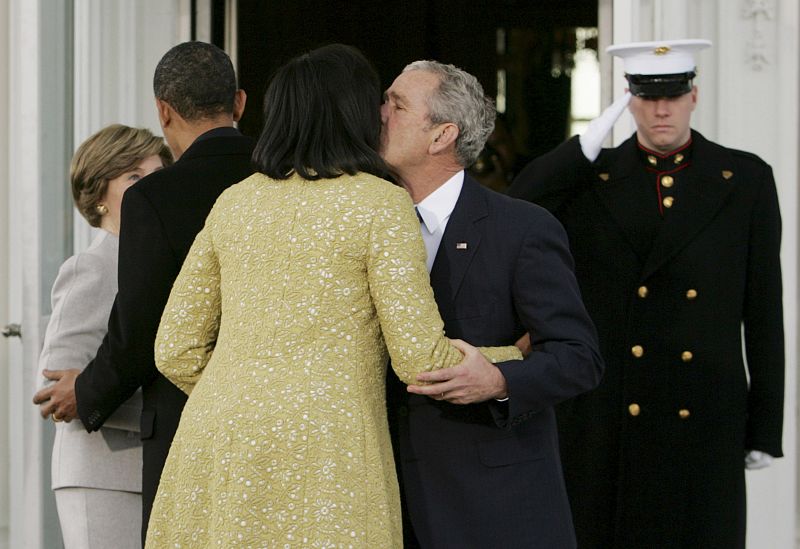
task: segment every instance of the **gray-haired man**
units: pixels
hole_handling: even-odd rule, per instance
[[[382,112],[382,155],[416,204],[427,250],[431,282],[448,337],[465,339],[476,345],[511,345],[529,331],[533,350],[524,361],[456,367],[422,375],[418,378],[431,384],[409,387],[408,392],[390,381],[389,398],[396,438],[396,449],[407,514],[407,546],[414,546],[413,535],[421,547],[487,547],[564,548],[576,546],[561,470],[553,405],[598,385],[603,366],[597,347],[595,329],[582,304],[563,227],[543,209],[485,189],[463,171],[478,155],[494,125],[494,107],[475,78],[454,66],[420,60],[406,67],[386,92]]]

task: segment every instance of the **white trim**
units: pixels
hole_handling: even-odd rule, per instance
[[[2,85],[0,89],[0,152],[0,207],[6,215],[0,217],[4,221],[0,227],[0,284],[0,327],[16,320],[10,315],[9,298],[11,267],[9,244],[11,208],[9,202],[10,173],[8,169],[8,151],[10,139],[9,118],[9,85]],[[5,418],[0,424],[0,549],[9,549],[10,501],[9,468],[10,464],[10,441],[9,432],[11,413],[9,408],[0,412]],[[16,338],[10,339],[0,338],[0,395],[8,395],[10,390],[9,379],[10,364],[20,362],[8,360],[13,349],[22,347]],[[0,82],[7,83],[11,80],[8,63],[10,40],[5,40],[0,43]],[[0,5],[0,36],[10,36],[9,4],[3,1]]]
[[[177,15],[174,20],[174,29],[177,40],[175,44],[191,40],[191,0],[174,0]]]
[[[74,56],[73,113],[73,137],[74,149],[97,129],[95,125],[101,118],[101,102],[96,100],[96,94],[92,91],[100,89],[102,73],[100,69],[101,49],[93,46],[100,43],[103,29],[100,19],[100,12],[93,2],[77,2],[74,7]],[[87,249],[93,238],[91,228],[77,210],[73,209],[73,251],[76,253]]]
[[[38,242],[39,236],[40,118],[39,102],[40,36],[40,1],[11,0],[9,23],[10,54],[9,67],[10,100],[9,133],[16,138],[9,141],[9,177],[15,184],[15,192],[10,194],[9,206],[10,230],[11,287],[22,291],[12,292],[10,309],[13,318],[21,318],[23,345],[14,350],[10,361],[8,398],[11,448],[10,471],[10,496],[15,503],[10,510],[10,546],[37,549],[43,546],[44,521],[40,499],[44,490],[42,474],[43,456],[39,443],[42,437],[43,423],[36,415],[29,402],[30,375],[26,371],[35,362],[38,349],[27,341],[38,342],[39,319],[35,312],[39,309]]]
[[[195,7],[195,21],[196,25],[195,32],[195,40],[204,42],[211,43],[212,33],[212,13],[211,0],[196,0]]]
[[[611,43],[616,44],[638,41],[640,37],[635,31],[639,17],[638,1],[634,0],[613,0],[612,22],[613,36]],[[627,109],[620,117],[613,129],[612,140],[614,146],[618,145],[630,137],[635,130],[635,123]],[[627,82],[624,77],[624,64],[620,58],[612,58],[612,100],[621,97],[627,88]],[[601,52],[603,56],[610,57],[607,53]]]
[[[239,74],[238,59],[238,0],[226,0],[225,19],[225,39],[224,48],[231,60],[237,75]]]

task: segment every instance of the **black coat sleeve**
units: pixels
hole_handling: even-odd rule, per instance
[[[507,194],[513,197],[520,198],[540,205],[552,212],[557,212],[564,201],[571,197],[581,188],[591,183],[594,179],[594,170],[591,164],[582,153],[578,136],[574,136],[551,151],[531,161],[517,176],[508,190]]]
[[[164,231],[162,221],[146,196],[134,186],[126,191],[122,202],[118,272],[118,292],[109,318],[108,331],[95,358],[77,378],[75,389],[79,416],[88,432],[99,429],[107,418],[140,387],[151,382],[158,373],[155,367],[153,347],[158,324],[173,281],[180,265]]]
[[[781,447],[784,391],[784,342],[782,300],[782,280],[780,260],[781,220],[776,189],[771,169],[765,164],[761,164],[762,169],[759,178],[763,182],[752,214],[748,253],[747,276],[743,317],[747,363],[750,379],[745,448],[763,451],[775,457],[783,456]]]
[[[512,289],[514,304],[521,321],[531,337],[533,352],[522,361],[505,362],[498,365],[506,379],[508,390],[508,426],[511,426],[544,409],[596,387],[601,380],[604,364],[600,354],[596,330],[583,304],[574,272],[566,234],[559,222],[547,212],[537,208],[538,214],[530,225],[522,243],[514,269]],[[500,419],[495,413],[495,421]]]

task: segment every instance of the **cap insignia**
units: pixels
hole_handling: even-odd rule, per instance
[[[732,172],[728,170],[723,170],[722,173],[723,178],[727,180],[729,179],[733,176],[733,172]]]
[[[657,55],[664,55],[668,53],[671,49],[669,46],[660,46],[656,48],[655,47],[654,54]]]

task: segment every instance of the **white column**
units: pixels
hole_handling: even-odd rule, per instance
[[[65,240],[69,206],[65,181],[73,138],[77,143],[106,124],[118,121],[159,131],[152,98],[152,73],[158,58],[183,35],[179,8],[186,0],[7,0],[0,4],[0,34],[4,40],[0,50],[0,132],[0,206],[3,210],[0,232],[0,310],[4,312],[1,323],[21,322],[23,338],[2,342],[0,383],[3,422],[0,438],[0,547],[34,549],[59,547],[59,529],[49,485],[49,470],[52,424],[41,419],[31,401],[36,383],[36,368],[54,271],[73,246]]]
[[[65,20],[57,15],[64,6],[40,0],[12,0],[9,4],[9,96],[8,129],[10,138],[8,142],[8,173],[14,189],[9,194],[9,257],[10,319],[22,324],[22,339],[9,342],[8,386],[5,417],[9,424],[9,499],[9,547],[43,548],[57,546],[58,529],[49,488],[49,451],[45,450],[45,433],[53,428],[40,419],[30,400],[35,384],[36,365],[39,353],[42,288],[41,229],[41,182],[46,172],[51,176],[57,162],[62,162],[58,149],[61,133],[44,131],[45,127],[52,130],[63,120],[45,120],[44,112],[59,112],[60,90],[45,88],[44,83],[57,74],[59,60],[52,52],[64,50],[64,27],[54,23]],[[52,152],[52,158],[47,158],[43,151]]]
[[[614,33],[609,45],[630,42],[642,40],[638,35],[638,26],[640,7],[637,0],[613,0],[612,28]],[[612,95],[611,101],[622,96],[628,84],[624,77],[623,62],[618,58],[610,56],[603,50],[600,54],[605,63],[612,64],[612,79],[611,83]],[[615,125],[612,134],[614,146],[618,145],[631,136],[635,129],[635,125],[631,114],[626,110]]]
[[[188,12],[190,4],[184,0],[76,0],[74,17],[75,41],[74,143],[76,147],[94,132],[111,123],[119,123],[139,127],[145,127],[157,134],[161,133],[155,109],[152,88],[153,72],[159,60],[171,47],[188,38],[190,21]],[[92,240],[92,230],[77,212],[74,217],[75,251],[85,249]]]
[[[225,23],[225,40],[224,49],[228,54],[236,71],[237,76],[239,74],[238,65],[238,0],[226,0]]]
[[[211,0],[196,0],[195,5],[195,21],[196,25],[195,30],[195,39],[199,41],[211,43],[212,27],[212,11]]]
[[[721,63],[727,70],[720,74],[718,93],[718,120],[719,136],[727,145],[756,153],[773,166],[779,195],[783,222],[782,263],[784,278],[784,309],[787,369],[784,436],[783,445],[786,456],[765,471],[748,473],[748,547],[794,547],[796,543],[797,510],[797,418],[798,294],[798,149],[798,116],[800,101],[798,90],[798,65],[800,57],[798,38],[798,4],[796,0],[768,0],[761,2],[741,1],[736,11],[720,0],[718,9],[720,46],[717,50]]]
[[[8,281],[10,276],[9,239],[9,190],[8,147],[10,135],[9,130],[9,99],[8,95],[9,69],[9,40],[2,40],[0,44],[0,80],[3,84],[0,88],[0,139],[0,209],[0,267],[0,321],[0,328],[12,321],[8,299],[9,293]],[[9,421],[0,421],[0,549],[9,549],[10,490],[9,481],[10,453]],[[8,375],[10,362],[8,356],[10,344],[20,345],[16,341],[3,338],[0,341],[0,395],[9,395],[9,382]],[[8,3],[0,1],[0,36],[8,37],[10,32],[9,9]],[[6,414],[9,410],[7,406],[0,413]]]

